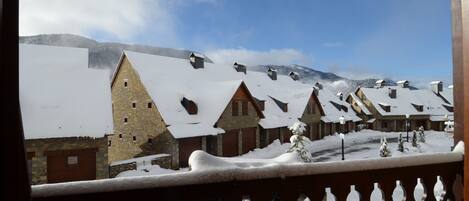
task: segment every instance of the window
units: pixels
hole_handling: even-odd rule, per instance
[[[133,140],[135,143],[136,139],[136,136],[133,136]]]
[[[122,139],[122,134],[119,134],[119,138]]]
[[[242,104],[242,114],[243,116],[247,116],[248,114],[248,101],[243,101]]]
[[[124,117],[124,123],[127,123],[128,122],[128,118],[126,117]]]
[[[232,104],[232,116],[238,116],[238,112],[239,114],[238,109],[239,111],[238,107],[238,103],[237,101],[233,101]]]
[[[72,156],[68,156],[67,159],[67,165],[74,165],[78,164],[78,156],[74,155]]]
[[[128,80],[126,79],[124,79],[124,87],[127,88],[128,86]]]
[[[110,147],[112,143],[110,139],[108,142],[108,147]]]
[[[150,144],[152,144],[152,139],[150,137],[148,140],[149,145]]]
[[[150,102],[148,102],[147,105],[148,108],[152,108],[152,103]]]
[[[132,108],[135,109],[136,107],[136,102],[132,102]]]

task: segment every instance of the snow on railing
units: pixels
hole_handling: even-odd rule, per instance
[[[293,177],[343,173],[348,173],[389,169],[396,169],[410,167],[461,162],[464,156],[457,148],[455,152],[447,153],[425,154],[413,156],[405,156],[401,157],[344,161],[303,164],[277,164],[270,166],[247,168],[242,168],[236,167],[203,171],[192,171],[172,174],[153,176],[145,176],[121,178],[108,179],[89,181],[82,181],[53,184],[48,184],[32,186],[32,195],[37,198],[46,197],[79,194],[101,193],[142,189],[162,188],[193,185],[208,184],[236,181],[245,181],[260,180],[278,178],[284,179]],[[459,143],[456,147],[460,147]]]

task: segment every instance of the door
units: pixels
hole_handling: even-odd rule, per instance
[[[47,179],[48,183],[52,183],[72,181],[87,180],[92,180],[96,179],[96,153],[97,149],[91,149],[69,150],[50,151],[46,152],[47,160]]]
[[[178,140],[179,144],[179,166],[182,167],[187,167],[188,165],[188,160],[193,151],[197,150],[201,150],[201,145],[202,145],[200,137],[193,137],[191,138],[183,138]]]
[[[279,139],[280,139],[280,134],[279,130],[280,132],[279,128],[275,128],[271,129],[268,129],[269,140],[269,144],[271,144],[274,140]]]
[[[242,153],[246,153],[256,148],[256,128],[254,127],[252,128],[243,128],[242,131],[242,138],[243,148]]]
[[[290,143],[290,138],[292,135],[292,133],[290,129],[288,128],[282,128],[283,130],[282,129],[283,139],[283,143]]]
[[[238,155],[238,135],[239,131],[238,129],[235,129],[231,130],[227,130],[223,136],[223,156],[227,157],[236,156]]]

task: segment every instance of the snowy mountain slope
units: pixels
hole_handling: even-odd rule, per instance
[[[113,71],[123,50],[127,50],[144,53],[180,58],[187,58],[192,51],[191,50],[157,47],[142,45],[129,44],[106,42],[100,42],[81,36],[69,34],[42,34],[40,35],[20,37],[20,43],[35,44],[58,46],[89,48],[89,65],[91,68],[110,69]],[[272,67],[277,69],[279,74],[287,74],[292,71],[299,72],[301,79],[301,81],[307,84],[313,84],[317,82],[320,82],[336,91],[343,91],[345,94],[353,90],[358,86],[363,86],[368,87],[373,86],[377,79],[351,80],[337,75],[333,73],[315,70],[309,67],[297,65],[258,65],[258,66],[249,66],[247,70],[265,72],[268,67]],[[392,80],[386,80],[390,83],[394,83]],[[207,61],[212,62],[208,57]]]
[[[29,36],[24,36],[19,39],[20,43],[35,44],[58,46],[74,47],[89,48],[89,66],[92,68],[114,69],[123,50],[127,50],[144,53],[180,58],[186,58],[193,52],[190,50],[156,47],[143,45],[126,44],[107,42],[100,42],[81,36],[69,34],[41,34],[43,35]],[[208,62],[212,62],[209,58]]]

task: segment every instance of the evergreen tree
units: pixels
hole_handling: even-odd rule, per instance
[[[380,156],[383,157],[390,157],[391,155],[391,151],[388,146],[387,143],[387,141],[385,137],[384,136],[381,140],[380,152]]]
[[[305,143],[306,137],[302,135],[305,130],[305,124],[302,122],[296,122],[289,128],[292,132],[292,137],[290,138],[291,146],[288,151],[289,152],[297,152],[301,160],[302,160],[307,163],[312,162],[312,156],[305,146]]]
[[[398,144],[398,151],[400,152],[404,152],[404,142],[402,138],[402,133],[399,133]]]
[[[412,146],[414,147],[418,147],[417,136],[417,131],[413,130],[412,141]]]
[[[425,137],[424,128],[425,127],[421,126],[419,128],[419,142],[425,143]]]

